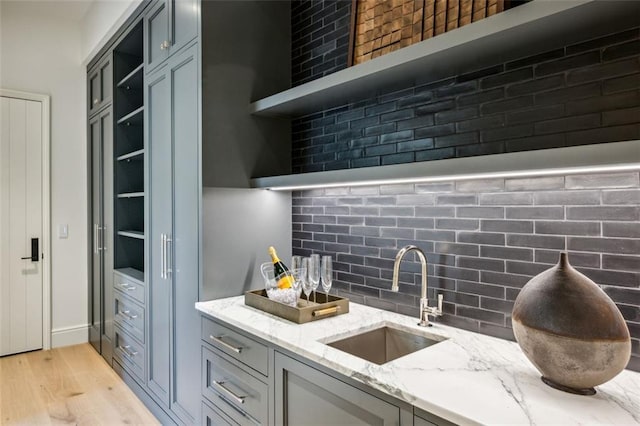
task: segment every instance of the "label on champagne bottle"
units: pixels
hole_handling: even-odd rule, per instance
[[[293,278],[291,273],[283,262],[279,259],[273,246],[271,246],[268,251],[272,259],[274,270],[274,274],[278,289],[287,289],[292,287],[293,283]]]

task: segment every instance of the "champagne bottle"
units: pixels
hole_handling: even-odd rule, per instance
[[[280,289],[284,289],[291,288],[293,283],[293,277],[291,273],[287,267],[277,256],[275,248],[272,245],[268,250],[268,251],[272,259],[274,270],[274,276],[277,283],[277,287]]]

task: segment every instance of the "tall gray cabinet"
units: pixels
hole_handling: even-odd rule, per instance
[[[249,189],[249,178],[267,170],[273,174],[289,172],[290,123],[251,117],[247,107],[251,99],[284,89],[289,83],[289,70],[272,57],[277,50],[279,58],[289,58],[289,2],[249,1],[145,0],[101,54],[113,57],[113,124],[104,124],[114,132],[115,144],[108,156],[114,169],[112,178],[94,175],[92,184],[101,189],[110,178],[114,218],[106,232],[113,241],[112,293],[102,302],[113,317],[111,331],[113,368],[163,424],[198,424],[201,420],[201,373],[199,319],[195,306],[196,301],[234,295],[263,284],[255,279],[257,258],[267,259],[266,248],[273,243],[287,254],[291,239],[290,196],[270,196],[262,191]],[[277,219],[260,212],[267,204],[278,202]],[[260,233],[261,239],[238,241],[238,227],[242,227],[242,236]],[[238,21],[251,31],[233,34]],[[94,76],[99,59],[89,64]],[[202,174],[205,169],[210,173],[205,183]]]
[[[197,420],[199,408],[198,400],[199,356],[192,349],[199,339],[197,327],[198,317],[193,305],[198,301],[200,220],[199,136],[198,45],[195,43],[167,60],[147,77],[145,96],[149,110],[146,122],[149,145],[150,173],[149,267],[150,277],[149,302],[149,356],[147,385],[161,403],[188,424]]]

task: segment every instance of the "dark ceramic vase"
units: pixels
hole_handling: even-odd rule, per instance
[[[534,277],[525,285],[516,299],[512,314],[513,330],[518,343],[527,357],[542,374],[542,381],[555,388],[572,393],[591,395],[596,393],[594,387],[611,379],[624,369],[630,359],[631,345],[629,330],[620,311],[609,297],[592,281],[571,266],[566,253],[561,253],[558,264]]]

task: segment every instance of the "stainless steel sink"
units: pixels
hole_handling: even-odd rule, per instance
[[[358,334],[332,342],[325,344],[376,364],[381,365],[401,357],[438,343],[444,339],[438,340],[421,335],[385,326],[376,329]]]

